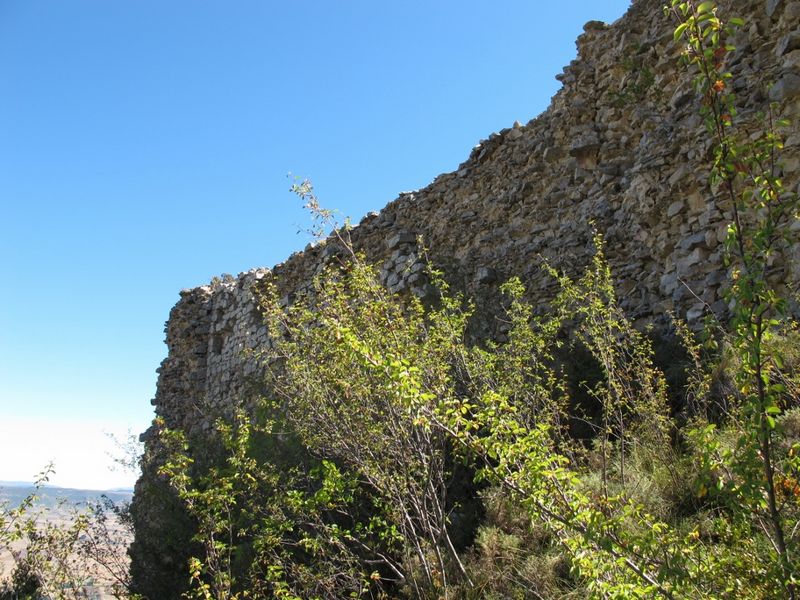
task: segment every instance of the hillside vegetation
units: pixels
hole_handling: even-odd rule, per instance
[[[445,598],[670,598],[798,598],[800,511],[800,335],[789,309],[797,300],[773,274],[774,256],[792,245],[799,197],[782,183],[780,155],[787,126],[773,105],[743,128],[735,103],[736,75],[726,69],[734,30],[747,23],[719,15],[714,2],[672,0],[664,10],[675,19],[674,38],[686,46],[683,59],[700,101],[711,186],[718,209],[730,217],[726,245],[726,304],[731,314],[723,323],[708,312],[704,327],[692,329],[675,315],[670,332],[637,329],[621,308],[600,234],[594,237],[594,260],[580,278],[543,266],[558,292],[548,306],[529,304],[522,281],[513,277],[498,287],[503,311],[495,339],[475,339],[470,331],[475,305],[447,284],[445,275],[429,263],[423,275],[430,294],[392,293],[382,284],[378,268],[353,248],[347,226],[337,226],[306,180],[293,188],[342,251],[317,275],[311,292],[287,300],[268,276],[260,283],[261,307],[271,343],[256,349],[268,373],[263,397],[230,409],[201,439],[157,420],[158,443],[151,446],[162,487],[139,485],[137,494],[163,495],[164,544],[188,557],[185,565],[162,561],[157,572],[137,572],[120,597],[223,599]]]
[[[473,309],[468,299],[449,289],[442,274],[428,267],[434,299],[388,293],[368,258],[354,251],[345,226],[333,235],[345,252],[315,280],[313,291],[287,304],[267,282],[262,304],[273,342],[262,354],[270,369],[267,395],[255,411],[242,409],[216,425],[217,461],[199,461],[183,432],[161,429],[169,457],[162,470],[197,524],[189,596],[201,598],[285,597],[550,598],[796,598],[800,429],[795,326],[786,313],[791,298],[770,277],[774,253],[788,246],[799,199],[782,185],[779,156],[785,124],[766,106],[757,131],[740,129],[734,100],[735,76],[724,69],[734,29],[745,24],[734,17],[723,23],[713,2],[674,2],[665,9],[676,20],[675,38],[687,45],[683,58],[694,79],[707,134],[711,180],[718,208],[731,216],[727,244],[729,322],[717,323],[710,314],[702,331],[692,331],[675,317],[670,348],[659,342],[657,357],[652,336],[633,327],[618,304],[600,236],[595,237],[595,261],[578,280],[548,269],[560,292],[547,308],[526,304],[522,284],[513,278],[500,287],[506,307],[500,339],[475,341],[468,335]],[[320,207],[309,182],[294,188],[325,227],[332,215]]]

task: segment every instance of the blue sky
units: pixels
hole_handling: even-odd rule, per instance
[[[399,2],[330,0],[284,2],[187,0],[1,0],[0,9],[0,261],[0,479],[29,479],[49,458],[56,458],[56,483],[105,487],[126,484],[132,476],[105,473],[105,432],[143,431],[151,419],[157,367],[165,355],[163,324],[181,288],[203,285],[213,276],[276,264],[309,242],[298,230],[309,222],[290,192],[287,173],[311,177],[323,202],[358,221],[367,211],[378,210],[402,191],[423,187],[440,173],[454,170],[480,139],[519,120],[525,123],[545,109],[559,85],[554,76],[575,57],[574,41],[587,19],[614,21],[625,12],[630,0],[517,1],[437,0]]]

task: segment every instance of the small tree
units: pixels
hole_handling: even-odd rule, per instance
[[[775,117],[776,105],[758,116],[755,130],[739,119],[732,83],[733,76],[724,66],[735,49],[729,42],[735,27],[745,24],[739,18],[721,19],[715,3],[673,0],[666,11],[676,19],[675,39],[685,41],[684,61],[696,71],[695,86],[702,98],[701,113],[714,148],[711,181],[719,191],[714,197],[720,210],[732,214],[726,243],[730,282],[727,297],[733,313],[726,341],[737,359],[736,381],[738,394],[734,415],[737,436],[735,452],[720,453],[713,426],[709,426],[695,437],[708,454],[704,459],[707,472],[723,473],[713,482],[730,506],[732,520],[750,522],[767,536],[777,559],[770,562],[767,576],[779,581],[789,599],[797,596],[796,539],[798,512],[780,493],[781,482],[796,481],[798,464],[793,451],[787,454],[777,442],[780,436],[777,418],[787,405],[783,358],[775,339],[785,324],[787,301],[782,287],[771,276],[773,258],[792,242],[790,225],[798,210],[798,195],[784,190],[778,158],[783,143],[778,130],[789,123]]]
[[[383,516],[404,542],[404,554],[388,564],[395,577],[421,597],[439,590],[447,597],[451,576],[462,579],[466,574],[450,534],[448,484],[452,475],[448,462],[449,442],[445,431],[430,425],[429,418],[437,401],[454,394],[450,360],[453,347],[463,342],[464,329],[471,311],[442,311],[427,310],[419,298],[392,296],[380,282],[376,269],[352,248],[346,229],[337,230],[331,243],[339,244],[345,257],[332,263],[315,281],[313,291],[286,308],[279,304],[275,290],[266,290],[264,305],[274,346],[268,360],[276,366],[269,386],[275,390],[285,414],[305,446],[315,454],[345,466],[374,494]],[[308,182],[295,188],[317,219],[330,224],[330,213],[321,209]]]

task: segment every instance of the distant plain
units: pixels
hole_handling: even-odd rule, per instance
[[[28,514],[37,516],[37,522],[41,525],[50,524],[65,528],[70,526],[77,514],[91,505],[101,504],[106,497],[118,506],[131,502],[133,490],[89,490],[66,488],[48,485],[37,488],[29,482],[0,481],[0,514],[17,507],[33,493],[37,496]],[[85,590],[88,597],[94,600],[106,600],[116,597],[110,592],[112,581],[105,573],[91,565],[85,565],[86,570],[84,574],[89,584]],[[24,554],[25,541],[21,540],[12,544],[11,548],[0,547],[0,582],[11,575],[15,565],[14,553]],[[110,530],[118,543],[116,547],[125,549],[131,540],[131,534],[118,521],[115,516],[110,514]],[[127,556],[121,556],[122,560],[127,560]]]

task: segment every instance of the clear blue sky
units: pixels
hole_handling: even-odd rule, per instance
[[[367,211],[379,209],[400,192],[426,186],[437,174],[455,169],[480,139],[519,120],[524,123],[545,109],[559,85],[554,76],[575,57],[574,41],[587,19],[614,21],[625,12],[630,0],[517,1],[421,0],[402,2],[331,0],[276,2],[265,0],[0,0],[0,346],[0,479],[28,479],[48,456],[57,458],[58,482],[68,485],[117,485],[88,458],[102,439],[101,431],[144,430],[150,422],[157,366],[165,355],[163,324],[181,288],[202,285],[215,275],[274,265],[309,241],[296,231],[308,221],[289,190],[288,172],[312,178],[323,202],[358,221]]]

